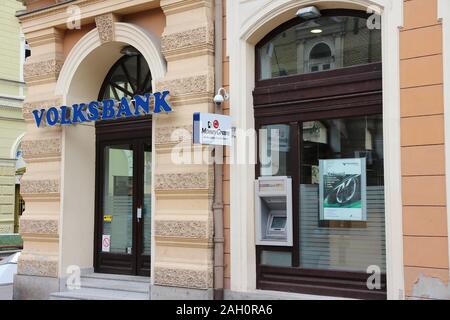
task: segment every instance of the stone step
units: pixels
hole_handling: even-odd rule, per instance
[[[141,282],[150,283],[150,279],[149,277],[137,276],[123,275],[113,274],[93,273],[89,273],[87,274],[81,275],[81,279],[88,279],[92,278],[97,279],[105,279],[109,280],[126,281]]]
[[[82,289],[68,291],[64,292],[52,293],[50,296],[50,300],[149,300],[149,293],[134,292],[118,290],[114,290],[93,288],[80,288]]]
[[[143,293],[149,293],[150,283],[149,277],[146,282],[140,281],[130,281],[110,279],[101,278],[93,277],[81,277],[81,289],[86,288],[100,289],[111,290],[123,291]]]

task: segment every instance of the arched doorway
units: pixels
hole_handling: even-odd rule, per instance
[[[92,124],[85,124],[64,127],[62,141],[64,148],[63,160],[65,164],[63,170],[64,179],[61,186],[62,206],[63,216],[61,220],[61,262],[59,266],[61,274],[66,275],[71,265],[77,265],[85,272],[92,272],[95,268],[99,243],[97,243],[98,214],[96,205],[99,198],[96,186],[98,182],[96,163],[98,156],[97,140],[96,135],[103,131],[105,137],[121,137],[123,132],[140,131],[139,126],[145,137],[151,137],[154,119],[142,117],[133,122],[118,119],[112,122],[104,121],[101,129]],[[131,52],[127,51],[131,46],[140,53],[142,64],[144,60],[151,73],[149,80],[153,88],[156,80],[164,78],[166,70],[166,63],[161,54],[159,39],[148,30],[144,30],[134,24],[117,22],[115,26],[115,40],[107,43],[102,43],[98,35],[98,30],[94,29],[82,37],[73,48],[67,58],[59,76],[55,91],[56,96],[61,96],[62,102],[68,105],[101,99],[103,95],[102,91],[103,85],[113,69],[122,70],[117,62]],[[114,269],[106,272],[117,273],[131,273],[130,268],[126,271],[119,271]],[[119,128],[123,131],[109,135],[108,130]],[[155,171],[150,171],[149,175],[153,175]],[[144,73],[141,84],[146,76]],[[154,200],[150,203],[154,207]],[[83,188],[78,187],[83,184]]]
[[[120,119],[98,122],[96,126],[96,217],[95,253],[94,262],[95,272],[150,276],[151,230],[151,202],[152,192],[151,181],[152,169],[152,116],[145,116],[135,119]],[[98,100],[111,99],[119,100],[123,97],[130,99],[137,95],[143,95],[152,91],[152,76],[148,65],[141,53],[132,46],[124,46],[121,51],[123,55],[112,67],[106,77],[100,90]]]

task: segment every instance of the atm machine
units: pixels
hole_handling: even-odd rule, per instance
[[[256,227],[256,244],[270,246],[293,246],[292,221],[292,179],[288,177],[260,177],[255,182],[255,205]]]

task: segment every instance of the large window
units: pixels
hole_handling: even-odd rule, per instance
[[[362,13],[350,15],[344,11],[340,12],[324,11],[321,17],[309,20],[296,19],[282,27],[277,33],[268,36],[258,50],[260,69],[259,78],[262,80],[285,76],[317,72],[377,62],[381,62],[381,33],[379,29],[368,29],[367,20]]]
[[[324,10],[320,18],[307,21],[294,19],[268,35],[255,49],[259,63],[254,94],[255,125],[259,132],[259,161],[255,176],[287,176],[292,179],[293,235],[293,246],[257,245],[257,287],[263,289],[363,298],[384,299],[386,290],[385,280],[386,264],[382,91],[380,30],[368,30],[365,13],[349,10]],[[380,286],[374,290],[367,287],[368,270],[380,270]]]

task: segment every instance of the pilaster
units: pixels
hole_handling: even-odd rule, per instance
[[[213,287],[213,236],[212,203],[214,188],[214,174],[211,160],[212,148],[192,145],[191,138],[193,112],[211,112],[213,108],[212,99],[214,92],[214,45],[213,0],[162,0],[161,6],[165,13],[167,23],[162,39],[162,51],[168,63],[166,78],[157,80],[157,90],[168,89],[171,93],[171,102],[176,112],[168,116],[160,116],[156,118],[155,140],[156,162],[155,182],[156,206],[154,227],[155,241],[155,253],[153,257],[153,283],[156,289],[165,287],[182,288],[197,293],[206,292]],[[196,160],[196,164],[184,163],[174,163],[173,155],[187,149],[189,159]]]
[[[45,109],[62,104],[62,99],[54,95],[56,82],[64,61],[63,48],[63,31],[56,28],[49,28],[26,34],[26,37],[34,54],[26,62],[24,73],[28,89],[28,94],[23,106],[23,115],[27,125],[27,132],[22,143],[23,155],[27,165],[27,170],[21,181],[21,193],[26,204],[26,208],[20,222],[20,232],[24,241],[24,250],[18,262],[17,287],[15,291],[15,299],[28,298],[27,291],[22,289],[23,281],[31,281],[32,277],[39,277],[51,279],[58,278],[59,262],[59,223],[61,215],[60,207],[62,132],[60,128],[37,128],[32,115],[32,110],[41,108]]]

